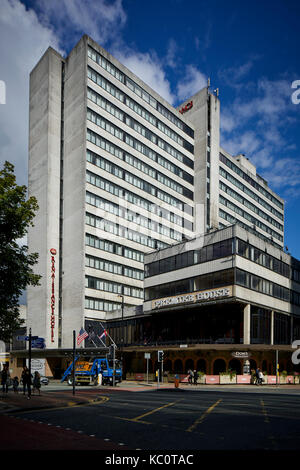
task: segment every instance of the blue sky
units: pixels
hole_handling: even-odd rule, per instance
[[[84,33],[89,35],[121,61],[172,104],[176,106],[203,87],[210,76],[212,88],[219,87],[221,106],[221,145],[232,154],[243,153],[257,166],[258,173],[267,179],[271,188],[284,198],[286,205],[285,219],[286,223],[285,243],[293,256],[300,258],[299,236],[300,222],[300,104],[292,103],[292,83],[300,78],[299,52],[300,48],[300,3],[296,0],[249,1],[155,0],[150,2],[142,0],[0,0],[0,79],[6,82],[6,105],[0,105],[0,163],[7,159],[15,164],[19,184],[27,184],[28,100],[28,78],[30,71],[50,44],[64,55],[68,53]]]

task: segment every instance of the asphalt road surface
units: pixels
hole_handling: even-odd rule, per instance
[[[101,449],[101,443],[110,444],[111,448],[137,450],[241,450],[298,450],[300,442],[300,395],[296,393],[266,393],[262,391],[254,393],[224,391],[190,391],[179,389],[172,390],[153,390],[140,393],[134,393],[126,391],[118,392],[114,391],[105,393],[102,401],[91,405],[57,409],[20,412],[14,413],[13,417],[5,416],[7,430],[12,422],[18,431],[18,438],[11,436],[11,448],[23,450],[22,430],[33,437],[33,442],[28,441],[25,448],[38,449],[69,449],[73,447],[79,449]]]

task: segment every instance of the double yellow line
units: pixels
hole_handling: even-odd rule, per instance
[[[214,409],[222,400],[223,399],[219,399],[211,406],[195,421],[186,431],[189,432],[193,432],[194,429],[200,424],[204,421],[204,420]]]
[[[153,414],[165,408],[172,406],[181,401],[182,400],[177,400],[177,401],[166,404],[152,410],[136,417],[131,419],[127,418],[118,418],[120,419],[133,422],[137,422],[145,424],[152,424],[150,423],[141,419],[152,414]]]

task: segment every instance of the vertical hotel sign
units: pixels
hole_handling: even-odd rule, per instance
[[[54,342],[54,338],[55,318],[55,256],[57,253],[56,249],[52,248],[50,249],[51,259],[51,314],[50,318],[51,338],[51,342]]]

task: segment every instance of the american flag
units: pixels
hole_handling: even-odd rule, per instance
[[[81,329],[77,337],[77,345],[79,346],[83,340],[89,336],[87,332],[82,328]]]

